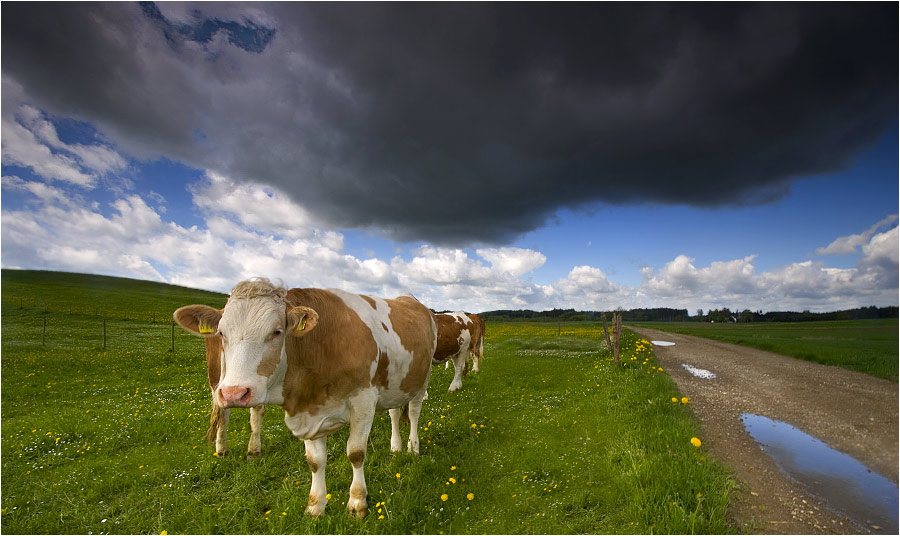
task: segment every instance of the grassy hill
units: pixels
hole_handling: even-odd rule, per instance
[[[224,294],[141,280],[95,275],[60,272],[4,269],[0,280],[3,306],[46,313],[53,312],[110,318],[170,322],[172,313],[178,306],[191,303],[201,303],[219,307],[223,306],[228,296]]]

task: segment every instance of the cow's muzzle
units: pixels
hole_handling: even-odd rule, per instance
[[[252,399],[252,388],[241,386],[233,386],[231,387],[224,387],[219,390],[219,401],[223,407],[227,408],[234,407],[249,407]]]

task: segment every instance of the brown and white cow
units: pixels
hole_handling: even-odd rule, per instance
[[[436,314],[435,318],[438,328],[438,342],[433,359],[433,364],[448,363],[453,363],[455,371],[454,378],[450,385],[449,391],[453,392],[461,387],[463,378],[468,370],[468,353],[473,353],[473,370],[478,373],[482,357],[484,326],[484,322],[478,315],[457,311],[458,312]]]
[[[215,443],[215,451],[217,456],[226,456],[229,451],[227,441],[227,429],[230,417],[230,409],[223,406],[219,401],[216,393],[221,377],[223,353],[224,348],[221,337],[216,334],[204,337],[205,344],[208,381],[212,394],[212,406],[210,420],[210,426],[206,436],[208,441]],[[250,421],[251,433],[247,449],[247,458],[255,458],[261,456],[261,427],[265,409],[263,404],[250,408]]]
[[[284,407],[286,424],[295,436],[304,440],[312,478],[307,514],[321,516],[326,505],[325,469],[327,436],[349,423],[350,431],[346,452],[354,470],[347,510],[361,517],[367,514],[367,492],[363,468],[367,441],[376,411],[389,410],[392,423],[391,451],[400,451],[399,422],[403,406],[408,404],[411,427],[408,449],[419,453],[417,424],[428,381],[438,332],[431,311],[408,295],[394,299],[373,298],[337,290],[309,289],[284,290],[263,279],[253,279],[236,284],[223,311],[199,304],[180,308],[173,315],[180,325],[199,336],[221,336],[223,344],[223,370],[215,394],[223,407],[252,407],[267,403]]]

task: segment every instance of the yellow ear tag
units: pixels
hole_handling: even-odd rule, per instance
[[[212,327],[207,324],[203,323],[200,323],[198,330],[200,334],[206,334],[213,333],[214,331]]]
[[[299,333],[305,330],[307,324],[307,320],[305,317],[302,322],[298,327],[297,332]]]

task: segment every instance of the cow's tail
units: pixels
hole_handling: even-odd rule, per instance
[[[213,402],[210,417],[210,425],[206,435],[206,440],[212,444],[216,441],[218,430],[223,421],[225,413],[225,409]]]

